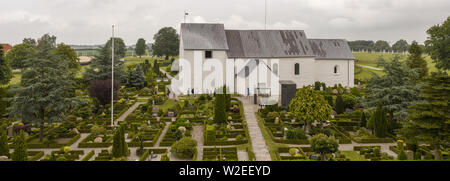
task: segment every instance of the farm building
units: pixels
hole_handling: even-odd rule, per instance
[[[11,48],[12,50],[12,46],[9,44],[0,44],[3,48],[4,54],[6,54]]]

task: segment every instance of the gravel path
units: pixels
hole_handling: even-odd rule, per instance
[[[199,161],[203,159],[203,137],[203,126],[193,126],[193,130],[192,134],[193,140],[194,138],[197,142],[197,161]]]
[[[124,113],[117,119],[116,119],[114,124],[117,125],[118,125],[118,122],[121,121],[125,121],[126,117],[130,114],[137,108],[141,105],[144,104],[146,104],[146,102],[137,102],[133,105]]]
[[[162,140],[168,129],[169,125],[170,124],[166,124],[162,132],[161,133],[161,134],[158,139],[154,145],[154,147],[159,147]]]
[[[258,110],[258,106],[253,104],[252,101],[252,97],[248,97],[244,98],[242,97],[237,98],[243,103],[244,109],[245,118],[247,123],[249,133],[252,143],[253,152],[255,153],[256,161],[271,161],[271,158],[264,138],[260,129],[258,125],[257,119],[255,114]]]
[[[380,71],[381,71],[384,69],[373,67],[374,66],[362,65],[356,65],[358,66],[369,69]]]

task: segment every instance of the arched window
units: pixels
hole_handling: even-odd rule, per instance
[[[247,66],[245,66],[245,77],[248,77],[249,75],[249,67]]]
[[[294,67],[295,67],[295,75],[299,75],[300,73],[300,67],[299,63],[296,63]]]
[[[278,64],[276,63],[274,64],[273,65],[272,70],[274,73],[274,74],[278,76]]]
[[[338,66],[337,64],[334,68],[334,73],[337,74],[338,72]]]

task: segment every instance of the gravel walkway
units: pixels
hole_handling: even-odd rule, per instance
[[[203,126],[193,126],[192,138],[196,140],[197,142],[197,161],[199,161],[203,159],[203,137]]]
[[[252,143],[253,152],[255,153],[256,161],[271,161],[271,158],[265,140],[259,127],[255,113],[257,112],[258,108],[258,106],[253,104],[252,101],[252,97],[239,97],[238,99],[243,103],[244,109],[245,118],[247,123],[249,133]]]

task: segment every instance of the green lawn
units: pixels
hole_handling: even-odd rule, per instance
[[[377,75],[381,76],[385,74],[383,71],[379,71],[371,69],[360,67],[357,66],[359,65],[363,65],[375,67],[376,67],[380,68],[377,66],[378,58],[381,57],[388,61],[392,60],[397,54],[400,58],[400,61],[405,61],[407,57],[407,55],[402,54],[380,53],[353,53],[353,54],[357,60],[355,64],[357,67],[355,70],[355,78],[363,80],[365,79],[369,79],[375,75]],[[433,72],[437,71],[435,65],[430,57],[431,56],[426,55],[425,57],[424,55],[426,62],[427,60],[429,72]],[[363,70],[358,70],[361,69]]]
[[[353,54],[357,60],[356,64],[365,65],[376,67],[377,65],[378,58],[381,56],[383,58],[387,61],[388,61],[392,60],[397,54],[400,58],[400,61],[405,61],[407,57],[407,55],[401,54],[381,53],[353,53]],[[437,70],[434,65],[435,65],[432,61],[431,57],[427,55],[424,55],[426,62],[427,60],[429,70],[430,72],[434,72],[437,71]]]
[[[158,108],[163,110],[166,111],[168,110],[166,109],[173,108],[174,108],[175,104],[175,101],[171,99],[168,99],[163,105],[159,106],[158,107]]]
[[[355,151],[341,151],[340,150],[341,154],[345,155],[346,158],[350,159],[350,161],[368,161],[365,158]]]

